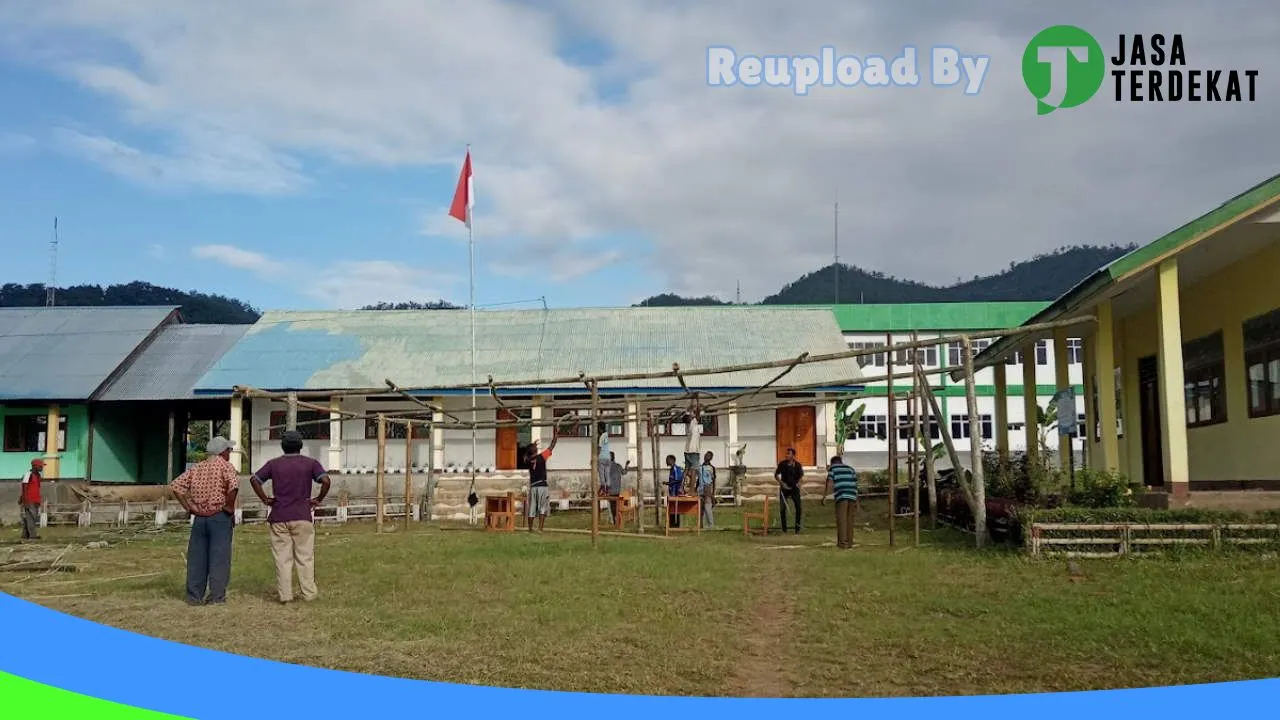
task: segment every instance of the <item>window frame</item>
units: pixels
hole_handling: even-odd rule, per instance
[[[1244,320],[1241,326],[1243,341],[1244,377],[1247,412],[1247,417],[1251,419],[1280,415],[1280,394],[1277,390],[1280,385],[1280,307]],[[1262,366],[1261,388],[1259,394],[1262,400],[1262,405],[1255,404],[1253,399],[1254,383],[1250,371],[1256,365]],[[1271,370],[1273,366],[1277,368],[1273,377]]]
[[[15,413],[2,416],[3,426],[0,430],[0,445],[2,452],[19,454],[48,453],[48,434],[47,430],[48,420],[47,414],[34,413]],[[43,426],[45,437],[44,445],[40,447],[39,436],[39,430],[36,431],[36,449],[28,449],[26,445],[10,444],[10,423],[16,420],[23,424],[29,422],[37,426]],[[60,413],[57,434],[57,452],[61,453],[66,452],[70,423],[66,415]],[[25,432],[19,432],[15,435],[21,440],[25,440],[26,436]]]
[[[331,413],[321,411],[298,409],[297,414],[298,425],[296,429],[301,434],[304,441],[326,441],[330,439],[330,425],[332,421]],[[283,426],[287,420],[287,410],[271,410],[268,417],[269,422],[268,439],[273,440],[279,440],[285,430]],[[323,419],[327,422],[317,422]]]
[[[1228,422],[1228,412],[1226,399],[1225,350],[1222,330],[1218,331],[1184,342],[1182,347],[1184,383],[1184,411],[1187,429],[1192,429],[1216,425]],[[1204,393],[1202,386],[1206,386],[1209,405],[1209,417],[1200,417],[1201,406],[1200,399]]]

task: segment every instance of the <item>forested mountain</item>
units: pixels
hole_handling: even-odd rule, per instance
[[[79,285],[56,289],[55,304],[59,306],[127,306],[178,305],[186,322],[200,324],[253,324],[262,314],[247,303],[232,298],[193,291],[182,291],[138,281],[126,284],[103,286],[93,285]],[[9,283],[0,286],[0,307],[37,307],[46,305],[46,287],[42,284],[23,284]]]

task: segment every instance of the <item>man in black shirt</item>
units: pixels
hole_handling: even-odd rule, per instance
[[[558,438],[558,428],[554,428],[551,444],[546,450],[539,452],[536,439],[529,444],[526,451],[526,461],[528,466],[530,481],[526,504],[527,523],[529,532],[533,531],[534,517],[538,518],[538,531],[543,532],[549,509],[549,489],[547,481],[547,460],[551,457]]]
[[[800,485],[803,476],[803,468],[796,458],[796,452],[794,448],[788,448],[786,452],[786,458],[778,465],[774,476],[779,486],[779,503],[781,526],[784,533],[788,531],[788,520],[787,505],[788,499],[794,505],[795,515],[795,533],[799,535],[802,525],[801,490]]]

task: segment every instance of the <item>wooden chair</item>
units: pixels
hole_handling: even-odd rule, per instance
[[[484,526],[486,531],[497,531],[514,532],[516,525],[516,510],[515,493],[510,492],[503,495],[485,496]]]
[[[743,512],[743,532],[744,536],[748,536],[752,534],[750,527],[750,521],[755,520],[760,520],[760,528],[758,532],[767,536],[769,526],[770,508],[770,499],[767,495],[764,499],[763,506],[761,512]]]
[[[625,489],[620,493],[618,501],[618,518],[614,528],[621,530],[630,522],[637,522],[637,518],[638,506],[631,506],[631,501],[634,496],[634,492],[629,489]]]

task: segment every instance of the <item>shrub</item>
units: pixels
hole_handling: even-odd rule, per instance
[[[1136,503],[1127,478],[1120,473],[1084,468],[1076,471],[1073,490],[1069,493],[1069,501],[1071,505],[1088,508],[1118,508],[1131,507]]]

